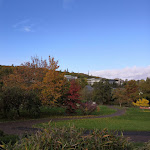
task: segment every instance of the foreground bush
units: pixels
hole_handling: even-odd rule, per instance
[[[17,140],[18,142],[19,138],[17,135],[10,135],[4,134],[4,132],[0,130],[0,144],[1,146],[2,142],[6,144],[10,142],[11,140],[11,144],[15,144]],[[1,147],[0,149],[1,150]]]
[[[137,150],[150,150],[150,141],[146,142],[144,146],[140,148],[134,149]]]
[[[85,130],[80,128],[80,129],[75,128],[74,126],[67,128],[68,127],[56,128],[58,127],[52,128],[49,124],[49,127],[45,129],[44,128],[42,132],[38,132],[37,134],[27,137],[29,138],[24,138],[13,146],[9,144],[4,146],[3,147],[8,150],[10,149],[17,150],[49,150],[65,150],[69,149],[76,150],[74,149],[85,150],[92,150],[90,149],[96,150],[94,149],[103,150],[130,150],[132,145],[128,142],[129,141],[122,136],[120,136],[116,135],[116,133],[110,132],[109,133],[107,129],[101,130],[103,131],[98,130],[94,130],[94,131],[88,134],[85,134]]]

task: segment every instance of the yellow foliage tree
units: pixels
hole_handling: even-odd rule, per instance
[[[63,81],[65,81],[64,76],[64,74],[56,70],[59,68],[58,63],[58,61],[55,61],[54,58],[49,57],[49,69],[47,73],[46,74],[46,75],[43,80],[42,93],[41,91],[42,97],[42,103],[48,105],[54,105],[57,101],[62,95],[62,88],[65,82]]]
[[[135,104],[134,101],[132,104],[135,106],[141,106],[145,107],[149,106],[149,101],[143,98],[141,99],[139,99],[138,102],[137,100]]]

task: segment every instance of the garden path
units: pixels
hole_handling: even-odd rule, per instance
[[[120,116],[124,114],[125,114],[126,110],[124,109],[120,109],[113,106],[107,106],[110,108],[117,110],[115,113],[109,115],[97,116],[88,116],[72,118],[49,118],[37,119],[31,120],[19,121],[1,122],[0,123],[0,130],[4,131],[5,134],[12,134],[19,135],[20,137],[25,133],[34,133],[41,129],[37,128],[33,128],[32,126],[39,123],[43,123],[51,121],[69,120],[78,119],[82,119],[102,118],[111,117]],[[131,139],[131,140],[141,142],[145,142],[149,140],[150,140],[150,132],[133,132],[127,131],[129,132],[124,132],[124,136],[132,138]]]

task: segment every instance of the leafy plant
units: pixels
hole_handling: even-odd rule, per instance
[[[49,127],[45,129],[41,132],[36,133],[35,135],[29,136],[26,138],[24,138],[13,146],[11,146],[12,150],[23,150],[30,149],[34,150],[41,149],[57,150],[70,149],[74,150],[79,149],[77,150],[86,149],[95,149],[110,150],[114,149],[116,150],[120,150],[125,149],[123,150],[128,150],[132,149],[132,145],[130,144],[128,140],[121,135],[121,136],[114,132],[110,132],[106,129],[100,131],[95,129],[88,134],[87,135],[85,130],[81,128],[77,128],[73,126],[68,127],[70,128],[65,127],[59,128],[56,127],[52,128],[49,123]],[[5,148],[8,150],[8,146],[11,147],[6,145],[5,144]]]

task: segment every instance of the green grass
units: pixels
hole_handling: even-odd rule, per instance
[[[150,112],[144,112],[143,110],[136,108],[128,108],[126,114],[118,117],[106,118],[87,119],[77,120],[73,120],[54,122],[56,123],[52,122],[52,125],[61,126],[67,126],[70,124],[74,124],[76,127],[88,129],[102,129],[106,128],[109,130],[113,130],[130,131],[150,131],[150,126],[149,128],[150,122]],[[45,126],[46,124],[44,125],[40,124],[41,127]]]
[[[65,112],[65,108],[57,107],[46,107],[44,106],[40,108],[41,112],[40,116],[37,118],[35,119],[48,118],[66,118],[70,117],[68,118],[84,117],[81,111],[79,110],[77,110],[77,113],[71,116],[66,115]],[[20,111],[21,117],[17,118],[10,117],[11,119],[2,118],[2,115],[0,115],[1,116],[0,118],[0,122],[9,121],[16,120],[14,121],[19,120],[26,120],[33,119],[33,118],[32,114],[30,114],[26,111],[22,110]],[[97,110],[90,115],[90,116],[101,115],[106,115],[111,114],[116,112],[116,110],[108,108],[107,106],[98,106],[100,110],[101,111],[97,111]],[[13,112],[10,114],[13,115]]]

